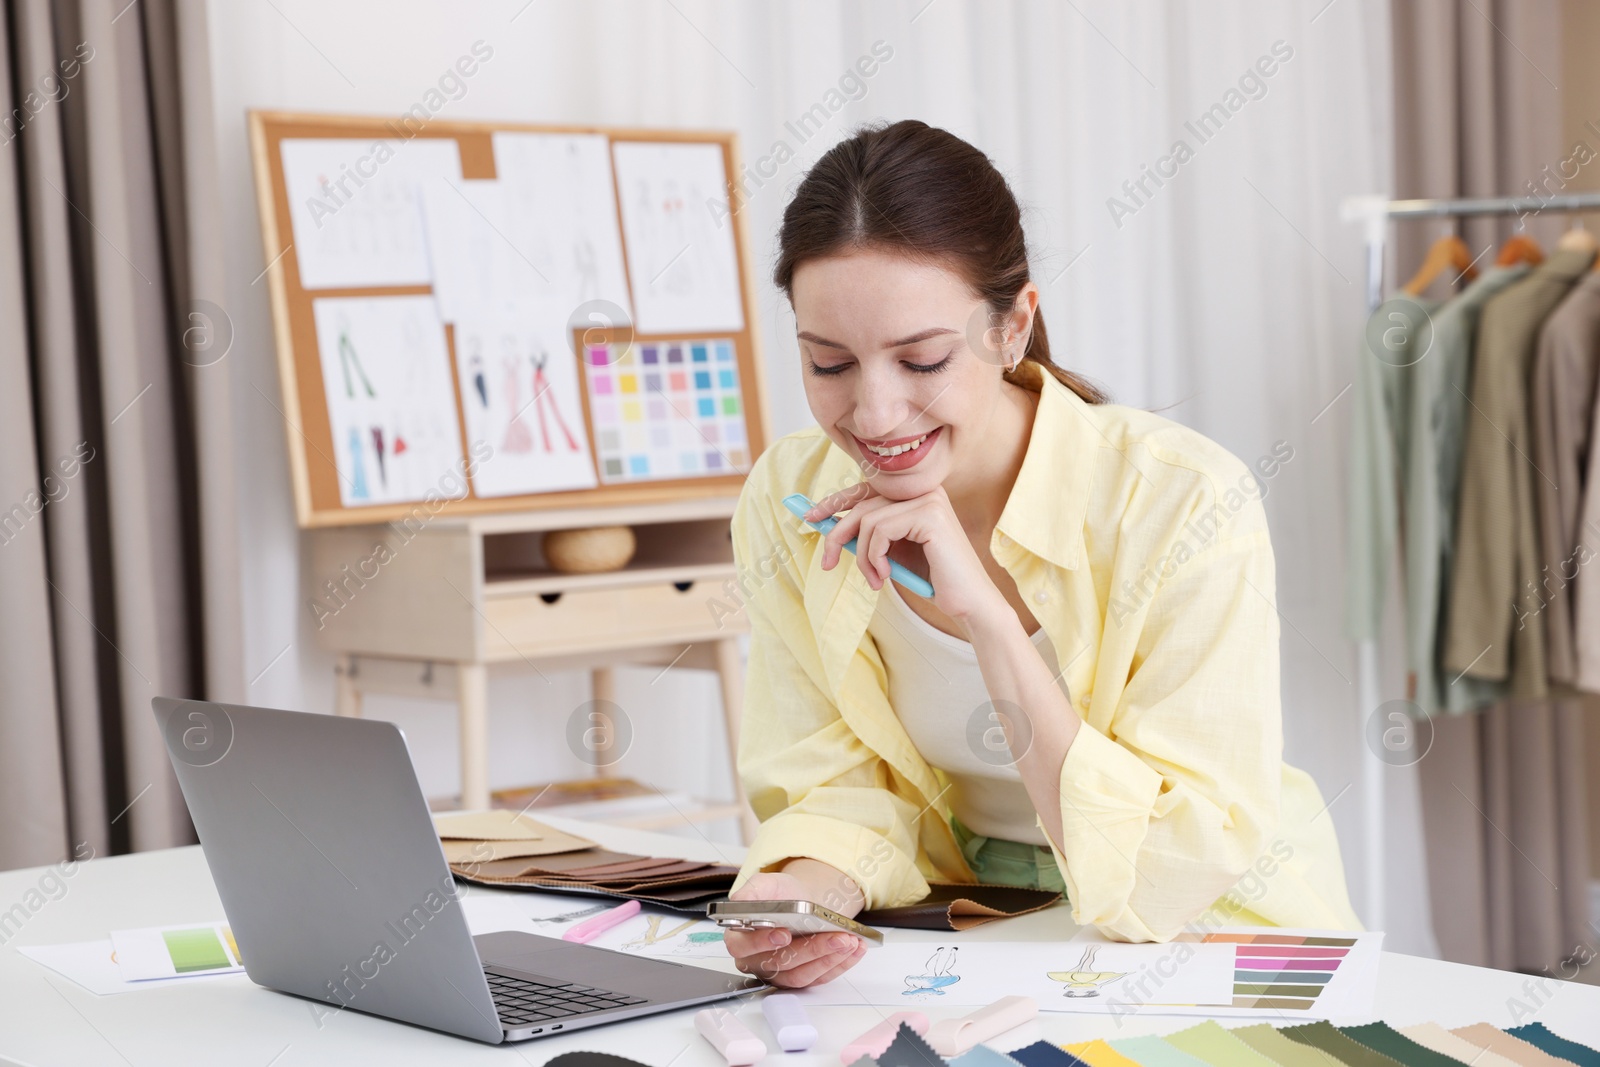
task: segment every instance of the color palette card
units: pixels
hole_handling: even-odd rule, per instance
[[[125,982],[195,975],[218,974],[244,970],[232,931],[224,921],[207,924],[112,931],[111,938],[115,959]]]
[[[750,457],[745,413],[733,338],[708,338],[700,339],[586,345],[583,359],[599,475],[603,482],[620,483],[721,475],[747,471]]]

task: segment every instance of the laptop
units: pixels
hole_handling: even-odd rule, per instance
[[[389,722],[158,697],[152,705],[248,977],[264,987],[310,999],[319,1026],[347,1008],[495,1044],[537,1038],[747,994],[767,987],[758,979],[521,932],[471,934],[401,731]]]

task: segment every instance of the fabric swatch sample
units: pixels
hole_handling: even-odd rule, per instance
[[[1456,1067],[1459,1062],[1453,1057],[1436,1051],[1409,1038],[1383,1021],[1363,1025],[1339,1027],[1340,1032],[1370,1049],[1385,1055],[1408,1067]]]
[[[1063,1047],[1070,1054],[1075,1056],[1089,1067],[1141,1067],[1140,1062],[1123,1055],[1102,1038],[1086,1042],[1074,1043]]]
[[[925,1040],[905,1022],[901,1022],[894,1037],[888,1047],[876,1057],[877,1067],[945,1067],[945,1061],[926,1044]]]
[[[1569,1061],[1581,1067],[1600,1067],[1600,1051],[1556,1034],[1542,1023],[1536,1022],[1510,1029],[1505,1032],[1519,1039],[1534,1045],[1547,1053]]]
[[[1044,1040],[1040,1040],[1006,1054],[1026,1067],[1084,1067],[1082,1061],[1061,1047]]]
[[[1214,1067],[1282,1067],[1277,1062],[1261,1053],[1215,1021],[1210,1020],[1164,1037],[1168,1043]]]
[[[1402,1028],[1400,1032],[1405,1036],[1427,1047],[1450,1056],[1463,1063],[1470,1063],[1477,1067],[1519,1067],[1514,1061],[1484,1049],[1452,1033],[1436,1022],[1427,1022]]]
[[[1283,1035],[1300,1043],[1321,1049],[1351,1067],[1397,1067],[1398,1061],[1371,1049],[1342,1033],[1325,1020],[1281,1029]]]
[[[1019,1060],[981,1043],[947,1062],[952,1067],[1021,1067]]]
[[[1571,1067],[1569,1062],[1559,1057],[1553,1056],[1534,1045],[1513,1036],[1487,1023],[1480,1023],[1453,1029],[1451,1032],[1479,1047],[1496,1053],[1523,1067]]]
[[[1109,1041],[1110,1047],[1144,1067],[1206,1067],[1204,1062],[1157,1036],[1143,1036]]]
[[[1269,1023],[1261,1023],[1249,1026],[1233,1028],[1230,1032],[1260,1053],[1283,1067],[1342,1067],[1342,1063],[1323,1050],[1287,1038]]]

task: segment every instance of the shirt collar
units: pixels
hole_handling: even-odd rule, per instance
[[[1097,406],[1085,401],[1037,362],[1022,360],[1010,377],[1017,383],[1040,393],[1025,459],[995,529],[1035,555],[1064,569],[1076,570],[1082,561],[1084,548],[1083,530],[1088,508],[1090,485],[1097,448],[1111,443],[1101,427]]]

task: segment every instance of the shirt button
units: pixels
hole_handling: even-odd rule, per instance
[[[998,538],[998,543],[1003,546],[1008,546],[1011,544],[1011,540],[1008,535],[1001,533]]]
[[[1043,604],[1047,602],[1049,598],[1048,593],[1044,590],[1039,590],[1034,595],[1035,603]]]

